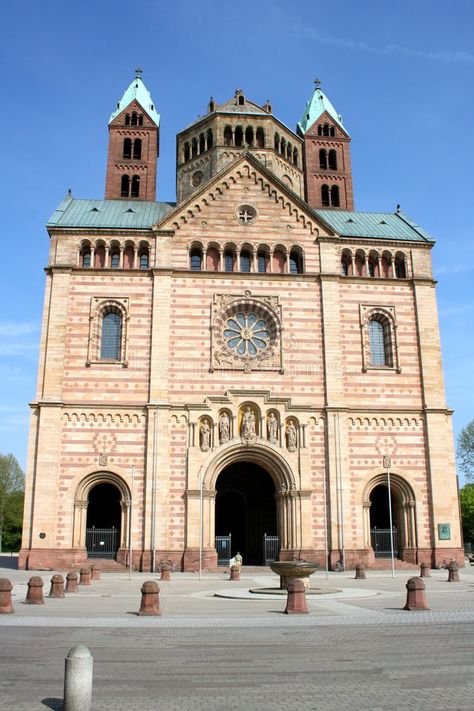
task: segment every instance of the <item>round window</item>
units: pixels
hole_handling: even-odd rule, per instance
[[[195,187],[199,186],[203,179],[203,172],[199,170],[193,173],[191,177],[191,181],[193,186]]]
[[[243,224],[249,224],[254,222],[257,216],[257,211],[253,206],[249,205],[240,205],[237,209],[235,214],[238,221]]]
[[[227,348],[240,356],[255,356],[267,349],[270,344],[271,334],[270,329],[265,319],[253,312],[245,313],[239,311],[234,316],[227,318],[224,326],[223,335]]]

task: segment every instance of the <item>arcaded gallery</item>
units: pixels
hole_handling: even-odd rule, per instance
[[[348,128],[317,82],[294,130],[281,123],[269,102],[259,106],[240,90],[222,104],[211,98],[205,113],[176,136],[176,203],[155,201],[161,118],[139,70],[110,117],[104,200],[66,195],[46,224],[50,239],[36,398],[32,401],[23,542],[19,563],[24,569],[69,568],[97,558],[148,571],[171,559],[178,570],[214,570],[239,551],[245,565],[264,566],[276,559],[300,559],[329,565],[386,567],[392,539],[398,565],[426,562],[432,565],[452,556],[463,563],[451,417],[445,398],[435,288],[430,259],[435,240],[398,207],[392,213],[355,211]]]

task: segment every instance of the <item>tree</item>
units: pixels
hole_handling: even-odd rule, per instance
[[[461,471],[466,475],[466,479],[472,481],[474,480],[474,418],[459,434],[457,442],[457,457]]]
[[[474,484],[466,484],[460,491],[461,514],[464,540],[466,542],[474,542]]]
[[[0,553],[2,550],[2,537],[4,536],[9,540],[12,535],[18,539],[22,523],[22,504],[24,489],[24,474],[16,458],[11,454],[0,454]]]

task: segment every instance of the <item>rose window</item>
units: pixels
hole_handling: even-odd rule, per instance
[[[240,356],[254,356],[263,351],[269,346],[271,336],[269,328],[265,320],[253,313],[248,313],[238,312],[234,316],[227,318],[224,329],[223,334],[227,348],[234,352]]]

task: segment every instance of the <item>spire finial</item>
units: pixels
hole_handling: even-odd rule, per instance
[[[314,81],[314,82],[316,89],[319,89],[321,84],[321,80],[318,78],[317,77]]]
[[[135,78],[141,78],[141,73],[142,75],[143,69],[139,67],[135,69]]]

